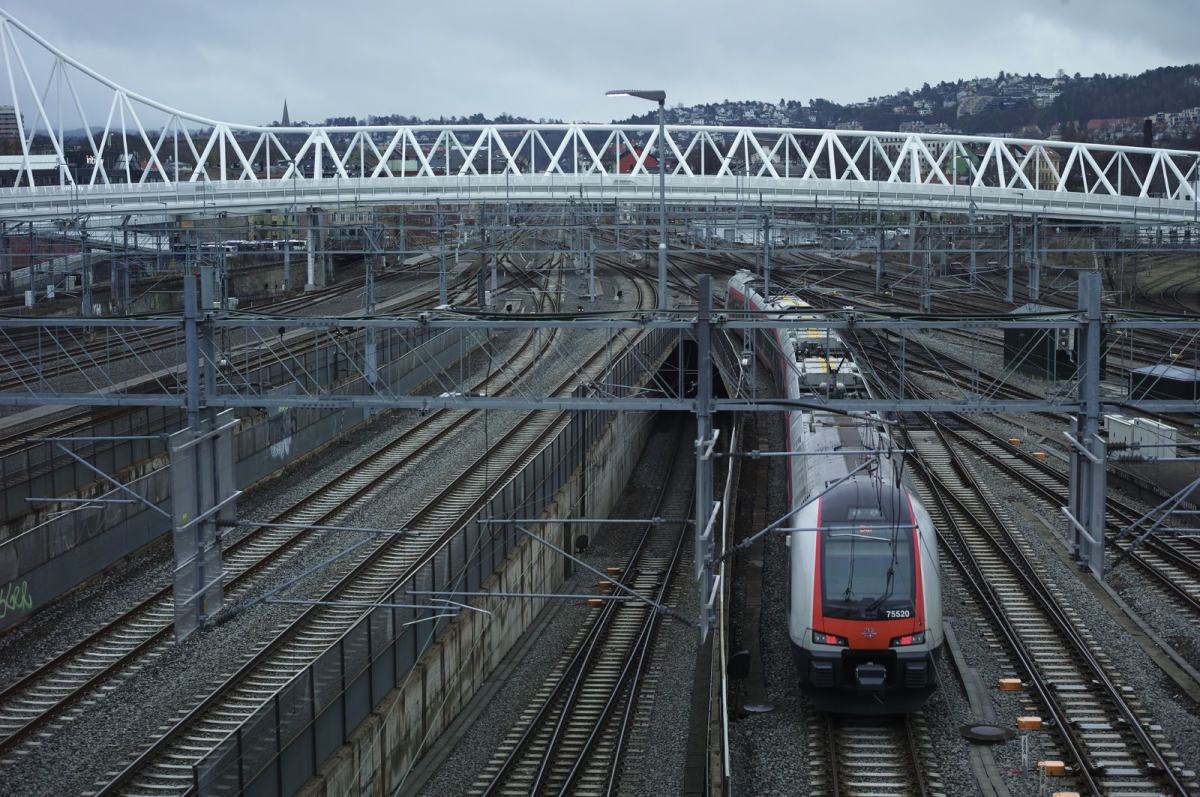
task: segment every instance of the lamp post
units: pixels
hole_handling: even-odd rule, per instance
[[[667,222],[665,202],[665,90],[613,90],[606,92],[606,96],[630,96],[658,103],[659,124],[658,137],[658,161],[660,196],[660,238],[658,246],[658,310],[666,310],[668,306],[667,279]]]

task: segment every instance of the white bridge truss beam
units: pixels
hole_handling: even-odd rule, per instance
[[[567,198],[657,200],[657,157],[667,156],[667,194],[671,202],[698,202],[735,197],[785,204],[884,205],[920,209],[959,209],[973,204],[981,212],[1038,212],[1079,218],[1200,221],[1200,152],[1010,138],[836,130],[668,125],[663,143],[655,125],[567,124],[400,126],[390,125],[287,127],[236,124],[189,113],[131,91],[73,59],[4,11],[0,11],[0,50],[7,77],[0,84],[17,116],[21,158],[0,192],[0,212],[15,218],[76,212],[123,213],[149,208],[185,211],[217,207],[271,207],[283,196],[315,206],[343,195],[365,202],[470,201],[516,195],[527,200]],[[69,161],[64,131],[83,129],[91,162],[85,169]],[[88,108],[108,107],[101,128],[84,111]]]

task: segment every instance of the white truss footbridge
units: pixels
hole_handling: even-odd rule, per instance
[[[665,155],[667,201],[674,203],[727,202],[1051,215],[1087,220],[1200,221],[1200,152],[993,137],[778,128],[667,125],[663,137],[654,125],[568,124],[399,126],[266,126],[233,124],[189,113],[130,91],[65,54],[1,9],[0,34],[7,80],[0,85],[16,112],[20,152],[0,159],[0,217],[10,220],[139,213],[175,213],[513,199],[650,202],[659,200],[657,156]],[[108,108],[100,118],[86,109]]]

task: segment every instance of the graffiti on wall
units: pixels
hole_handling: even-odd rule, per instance
[[[7,618],[9,614],[32,609],[34,603],[29,591],[27,581],[23,580],[19,582],[11,582],[0,589],[0,619]]]
[[[269,452],[271,457],[277,459],[283,459],[289,456],[293,438],[298,429],[298,419],[296,413],[286,407],[281,407],[268,419],[268,441],[270,445]]]

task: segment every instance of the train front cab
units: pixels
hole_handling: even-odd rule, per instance
[[[925,645],[910,648],[867,649],[836,645],[799,645],[792,641],[792,647],[801,689],[806,692],[818,710],[849,714],[876,714],[907,713],[919,710],[937,688],[937,678],[932,651]]]
[[[792,535],[793,546],[807,547],[812,577],[810,585],[793,584],[811,598],[810,623],[793,622],[791,644],[801,687],[819,710],[853,714],[905,713],[919,709],[938,686],[933,652],[941,643],[939,594],[931,605],[925,598],[932,591],[937,594],[936,554],[923,549],[917,522],[923,517],[928,523],[928,516],[903,490],[874,481],[856,479],[834,488],[820,499],[810,520],[821,533]],[[932,573],[923,564],[932,558]]]

